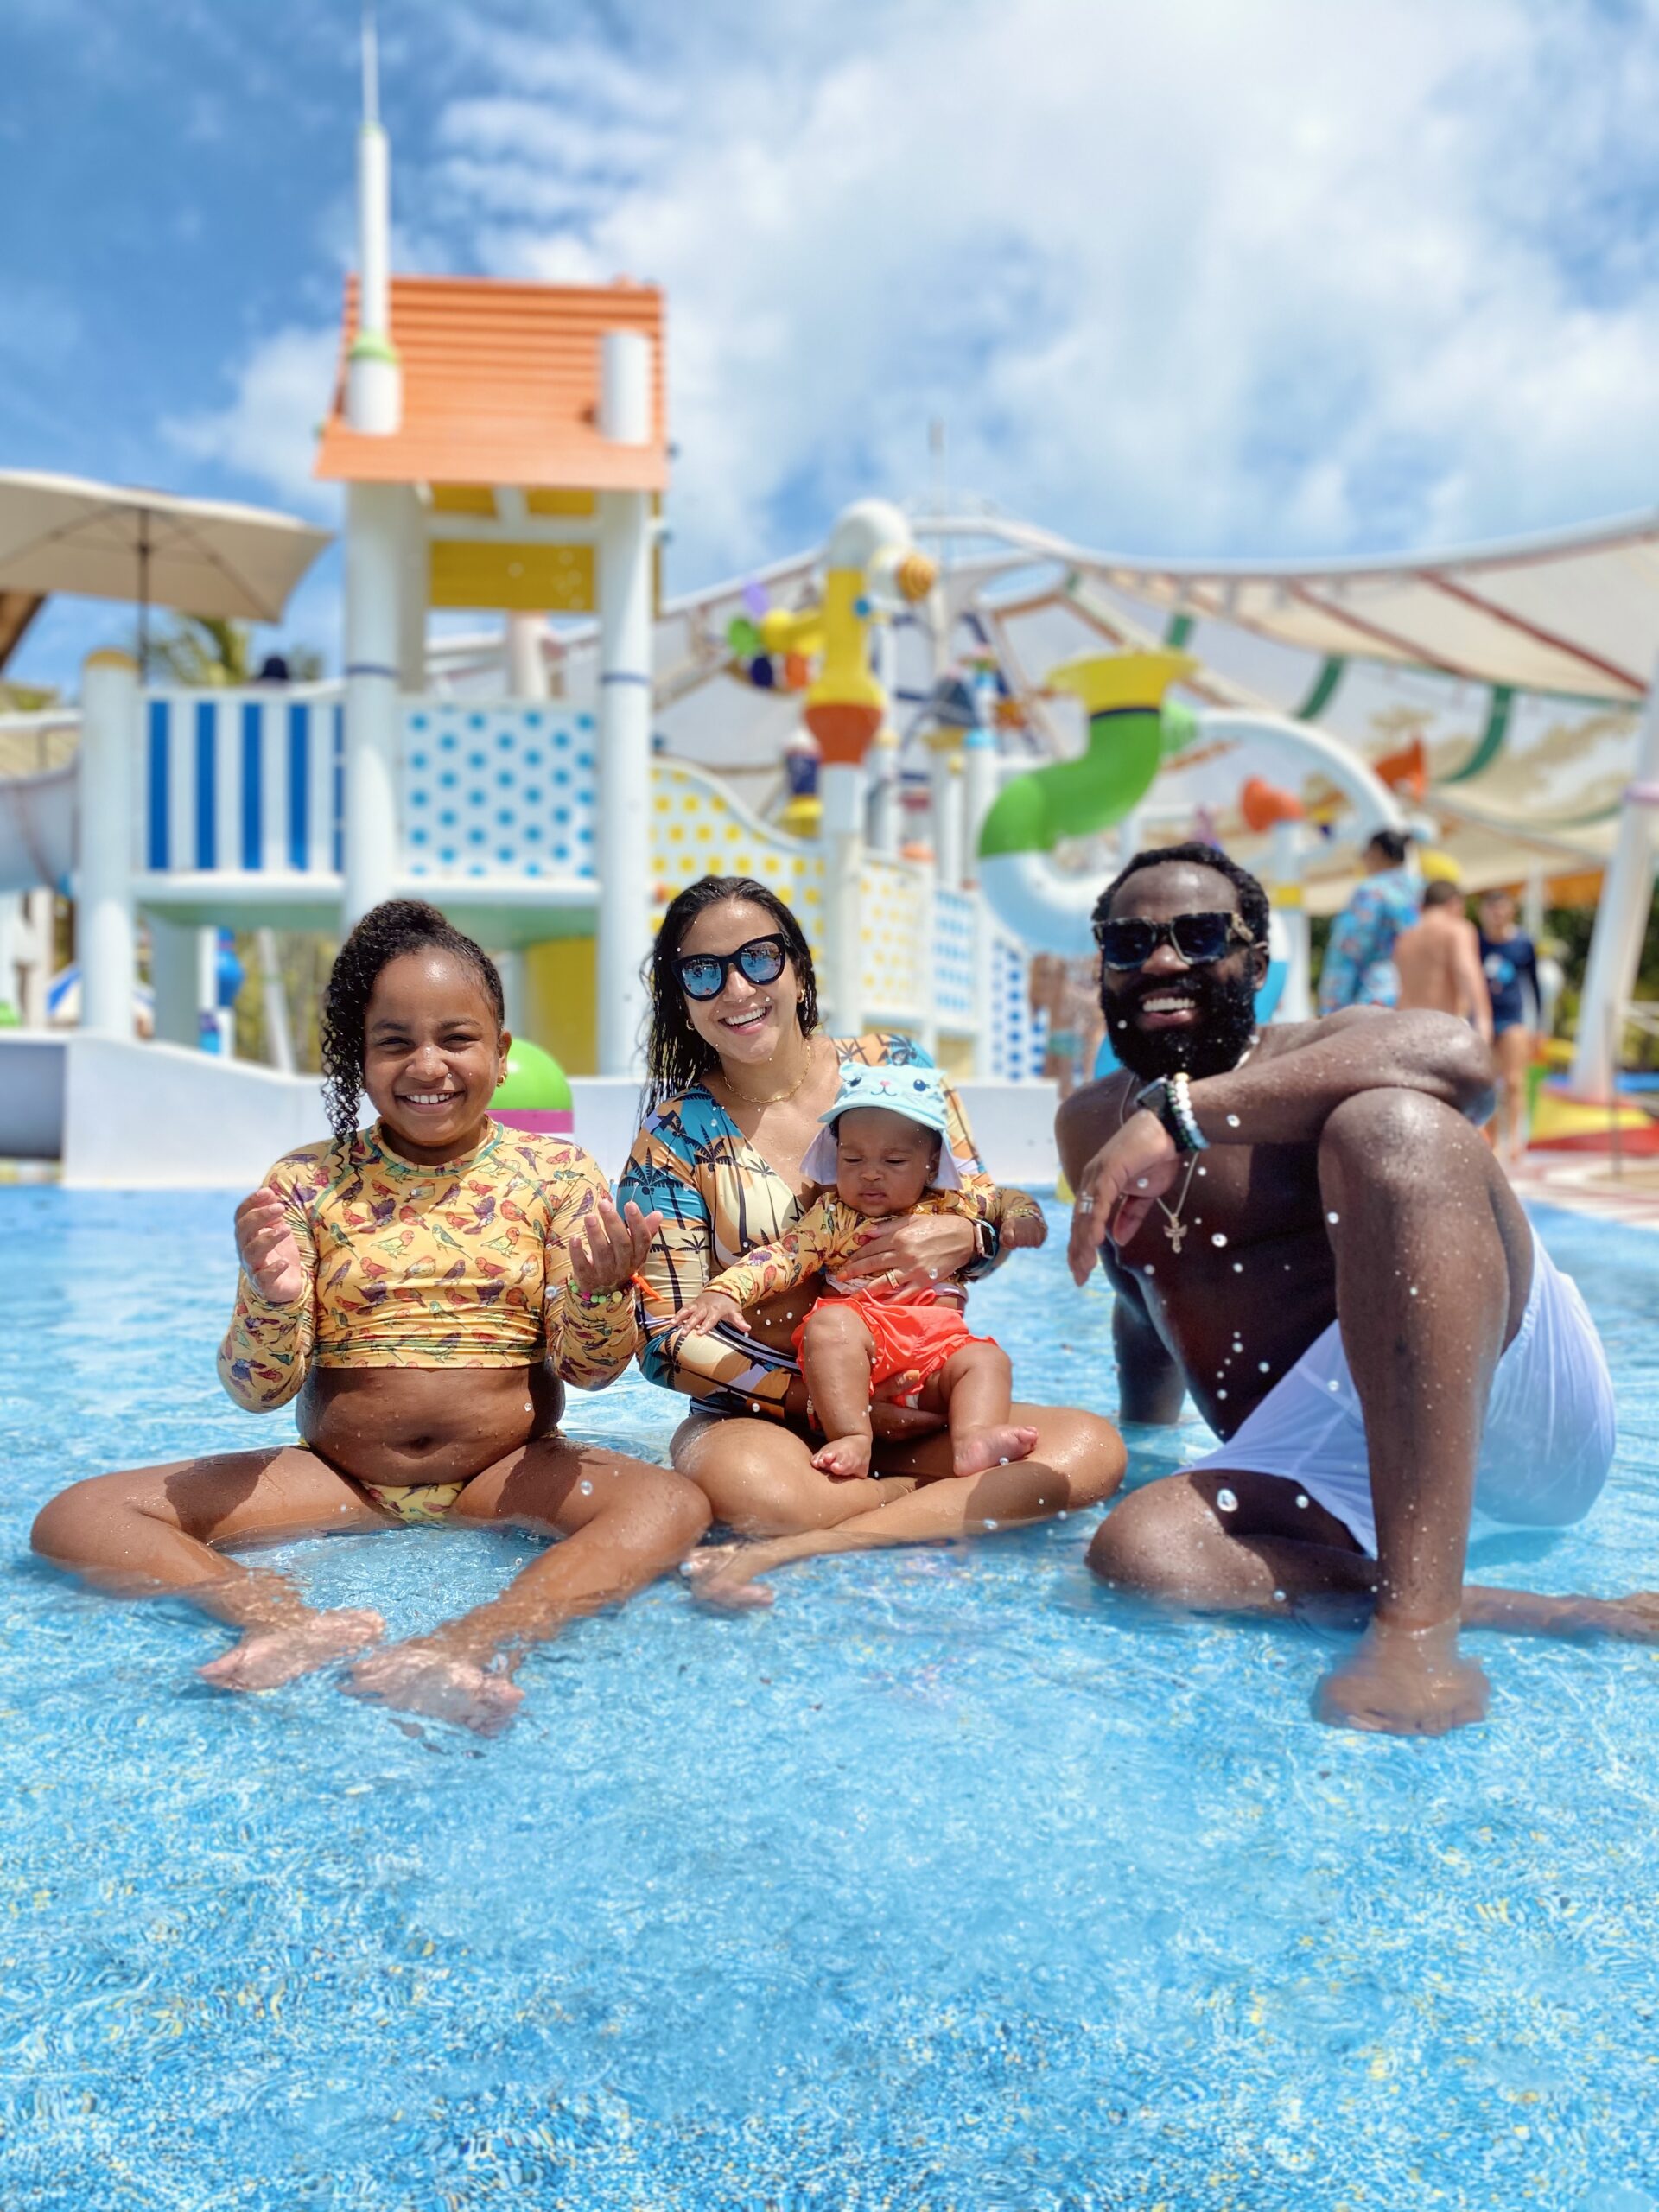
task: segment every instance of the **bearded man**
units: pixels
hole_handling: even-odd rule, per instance
[[[1603,1487],[1615,1450],[1613,1397],[1605,1357],[1577,1288],[1555,1269],[1478,1131],[1493,1096],[1491,1056],[1474,1032],[1450,1015],[1358,1008],[1257,1032],[1254,998],[1266,975],[1268,902],[1258,881],[1212,847],[1184,843],[1137,855],[1103,895],[1095,913],[1108,1035],[1123,1070],[1073,1095],[1056,1122],[1062,1162],[1077,1194],[1070,1257],[1079,1284],[1099,1259],[1116,1292],[1114,1343],[1125,1421],[1173,1423],[1189,1391],[1223,1446],[1127,1496],[1096,1532],[1089,1564],[1109,1582],[1194,1608],[1273,1614],[1338,1598],[1362,1605],[1370,1620],[1358,1649],[1321,1682],[1315,1708],[1327,1721],[1398,1732],[1438,1733],[1484,1716],[1485,1676],[1458,1648],[1459,1624],[1563,1634],[1594,1630],[1648,1640],[1659,1634],[1659,1597],[1602,1601],[1463,1586],[1472,1513],[1499,1525],[1561,1526],[1583,1517]]]

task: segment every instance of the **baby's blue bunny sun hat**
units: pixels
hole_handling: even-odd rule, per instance
[[[940,1136],[939,1162],[932,1179],[935,1188],[960,1189],[961,1177],[950,1147],[949,1113],[944,1080],[937,1070],[912,1065],[850,1063],[843,1066],[838,1095],[829,1110],[820,1117],[823,1125],[803,1160],[803,1173],[816,1184],[834,1184],[837,1173],[835,1126],[842,1116],[856,1108],[875,1108],[896,1114]]]

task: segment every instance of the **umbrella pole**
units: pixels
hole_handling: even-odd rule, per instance
[[[138,519],[138,571],[139,590],[138,619],[138,660],[141,687],[148,682],[149,653],[149,572],[151,548],[149,511],[140,509]]]

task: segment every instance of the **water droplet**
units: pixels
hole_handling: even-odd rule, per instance
[[[1242,1262],[1235,1261],[1232,1264],[1234,1272],[1242,1273],[1243,1269]]]
[[[1137,1179],[1137,1188],[1145,1189],[1147,1185],[1147,1179],[1143,1177]]]
[[[1229,1240],[1225,1234],[1219,1232],[1214,1232],[1211,1237],[1212,1245],[1218,1249],[1226,1247]]]
[[[1154,1265],[1149,1262],[1145,1264],[1143,1272],[1148,1276],[1152,1276],[1155,1272]]]
[[[1340,1389],[1339,1379],[1332,1377],[1328,1383],[1328,1388],[1332,1394],[1338,1393]]]
[[[1273,1594],[1274,1603],[1286,1603],[1286,1592],[1281,1590],[1275,1590]]]
[[[1239,1118],[1236,1115],[1230,1114],[1225,1118],[1227,1126],[1236,1128],[1241,1126]]]
[[[1204,1166],[1199,1166],[1196,1171],[1198,1176],[1203,1177],[1207,1175],[1207,1170]]]
[[[1326,1216],[1327,1220],[1330,1224],[1336,1224],[1339,1220],[1339,1214],[1335,1211],[1329,1211]]]
[[[1264,1360],[1258,1363],[1258,1371],[1265,1375],[1270,1371],[1270,1363]]]
[[[1225,1400],[1229,1395],[1225,1389],[1219,1389],[1217,1394],[1218,1400]]]
[[[1305,1493],[1299,1492],[1296,1497],[1295,1501],[1296,1507],[1300,1510],[1306,1510],[1309,1507],[1310,1502],[1308,1496]]]
[[[1409,1294],[1415,1299],[1419,1294],[1418,1287],[1414,1286],[1411,1286],[1409,1289]]]
[[[593,1484],[591,1481],[584,1478],[579,1485],[580,1493],[584,1496],[591,1496],[593,1490]]]
[[[1236,1495],[1231,1489],[1224,1487],[1217,1491],[1216,1498],[1217,1508],[1220,1512],[1230,1513],[1236,1510],[1238,1502]]]
[[[1057,1513],[1057,1519],[1064,1521],[1069,1518],[1067,1509],[1059,1509]]]
[[[985,1531],[995,1531],[998,1527],[998,1523],[995,1519],[988,1518],[982,1524]],[[1007,1465],[1006,1461],[1000,1463]]]

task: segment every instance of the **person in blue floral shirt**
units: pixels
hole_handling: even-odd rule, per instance
[[[1332,926],[1322,965],[1318,999],[1318,1012],[1324,1016],[1351,1005],[1395,1006],[1398,999],[1399,981],[1393,957],[1395,941],[1418,919],[1421,887],[1407,865],[1408,839],[1402,832],[1386,829],[1376,832],[1365,849],[1366,875]]]

